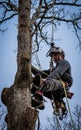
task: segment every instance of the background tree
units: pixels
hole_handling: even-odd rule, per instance
[[[64,130],[74,130],[73,128],[71,119],[70,119],[68,115],[65,119],[64,117],[64,120],[62,122],[58,122],[57,119],[58,118],[53,115],[53,118],[49,119],[49,116],[47,120],[48,120],[48,126],[44,129],[47,130],[45,129],[50,130],[55,130],[53,129],[58,130],[60,129],[61,130],[63,129]],[[80,105],[76,105],[76,107],[75,107],[73,112],[72,113],[73,120],[74,122],[74,126],[75,130],[80,130],[81,130],[81,106]],[[60,124],[59,125],[59,123],[60,123]]]
[[[75,129],[77,130],[81,130],[81,106],[77,105],[76,106],[73,113],[73,118],[75,126]],[[70,129],[68,128],[72,129],[71,120],[69,120],[67,124],[67,121],[66,124],[65,128],[67,125],[67,129]]]
[[[59,24],[60,26],[61,22],[65,22],[69,25],[68,26],[73,28],[79,41],[79,48],[81,44],[80,32],[81,28],[80,26],[81,18],[81,11],[80,9],[81,5],[81,1],[79,0],[66,0],[68,1],[62,0],[53,0],[55,1],[47,0],[38,0],[40,1],[34,0],[30,1],[30,0],[25,1],[21,0],[17,1],[18,0],[0,0],[0,10],[1,8],[0,15],[0,31],[4,32],[6,30],[4,29],[3,28],[3,24],[9,20],[10,20],[16,16],[17,17],[18,15],[18,46],[17,61],[17,65],[18,67],[14,83],[10,88],[11,89],[4,89],[3,93],[2,94],[2,101],[7,105],[8,111],[8,112],[12,112],[7,115],[6,120],[8,124],[8,129],[14,128],[12,129],[17,129],[19,123],[19,129],[22,129],[22,126],[24,126],[23,130],[25,129],[34,129],[35,124],[35,120],[33,119],[29,120],[29,118],[27,119],[28,116],[24,116],[25,115],[29,115],[29,117],[34,117],[35,111],[31,109],[31,98],[30,94],[31,74],[31,65],[30,67],[31,61],[31,40],[35,41],[36,45],[34,51],[32,52],[38,51],[40,43],[44,41],[45,44],[45,41],[48,45],[50,43],[51,35],[48,30],[52,24],[56,30]],[[31,124],[32,120],[33,120],[33,128],[30,128],[29,124]],[[26,121],[27,122],[26,127],[27,125],[27,128],[22,124]],[[15,114],[15,118],[13,120],[13,113]],[[31,110],[33,114],[32,116],[31,115]],[[31,10],[31,15],[30,12],[30,8]],[[23,121],[22,123],[20,122]]]
[[[1,105],[3,104],[0,104],[0,130],[5,130],[6,128],[6,122],[5,124],[4,118],[6,114],[5,108]]]

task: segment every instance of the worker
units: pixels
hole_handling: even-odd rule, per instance
[[[54,63],[55,61],[56,66],[55,66],[51,68],[51,72],[50,74],[50,69],[48,70],[40,71],[33,66],[31,68],[33,69],[31,69],[33,74],[36,75],[35,80],[34,78],[34,82],[37,86],[37,90],[38,88],[39,90],[36,94],[36,100],[38,97],[38,102],[40,99],[39,105],[40,103],[42,107],[39,108],[44,108],[43,97],[44,94],[45,96],[49,97],[48,93],[51,92],[55,92],[59,90],[64,93],[64,90],[63,85],[67,88],[65,89],[69,89],[72,86],[73,80],[71,72],[71,66],[69,62],[65,59],[65,53],[63,49],[59,47],[54,47],[56,46],[52,47],[49,51],[49,54],[48,54],[52,60]],[[32,87],[32,93],[34,89]],[[38,75],[39,73],[39,77]],[[40,80],[41,78],[41,82]],[[66,107],[65,105],[64,107]]]

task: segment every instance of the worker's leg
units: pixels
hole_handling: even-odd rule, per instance
[[[63,85],[61,81],[60,80],[52,79],[48,79],[50,80],[46,80],[44,84],[41,88],[41,91],[45,92],[50,91],[54,91],[58,90],[63,89]]]

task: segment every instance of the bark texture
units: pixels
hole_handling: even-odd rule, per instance
[[[38,116],[38,112],[34,109],[33,110],[30,106],[29,108],[26,99],[27,101],[27,89],[23,89],[21,90],[20,88],[16,89],[15,86],[11,86],[10,88],[4,88],[3,92],[2,93],[2,101],[7,107],[8,113],[5,119],[5,120],[7,123],[7,130],[34,130],[35,128],[35,126],[36,120]]]
[[[35,124],[38,114],[36,110],[32,109],[31,104],[31,47],[32,49],[31,43],[30,26],[30,10],[31,0],[19,0],[18,17],[18,46],[17,63],[17,72],[15,78],[14,84],[9,88],[4,88],[4,90],[2,92],[2,101],[7,107],[8,113],[5,119],[7,123],[7,130],[34,130],[35,128]]]

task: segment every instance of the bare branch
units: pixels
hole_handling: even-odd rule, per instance
[[[5,0],[7,1],[3,0],[5,1],[1,0],[0,3],[1,12],[0,13],[1,14],[0,17],[0,25],[6,21],[9,20],[18,14],[18,12],[17,14],[18,10],[17,6],[10,1],[11,0]]]
[[[51,33],[49,34],[50,33],[46,31],[46,28],[50,27],[54,24],[55,29],[57,29],[57,28],[60,24],[62,22],[68,23],[69,24],[70,22],[75,31],[75,33],[79,41],[79,47],[81,44],[81,39],[79,33],[81,30],[81,1],[79,0],[72,0],[68,1],[62,0],[53,0],[55,1],[47,0],[43,0],[36,1],[38,0],[32,0],[31,3],[31,24],[32,28],[31,29],[31,33],[32,37],[37,38],[38,42],[37,44],[44,40],[48,45],[49,41],[48,39],[51,37]],[[18,4],[17,0],[12,0],[14,1],[8,0],[0,0],[0,10],[1,8],[0,17],[0,25],[1,25],[7,21],[18,15]],[[53,11],[53,6],[54,8],[54,14]],[[54,18],[54,22],[53,24],[53,20]],[[37,35],[39,36],[36,36]]]

